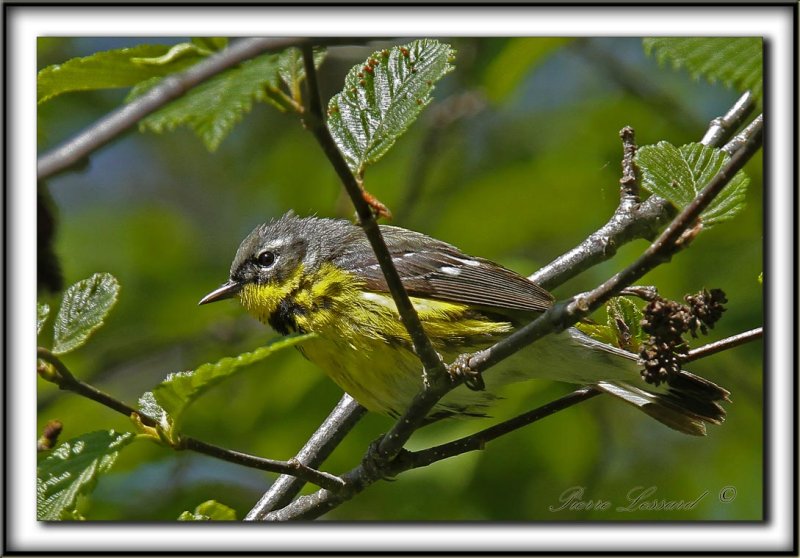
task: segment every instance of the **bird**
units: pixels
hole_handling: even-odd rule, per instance
[[[256,227],[241,243],[232,262],[228,281],[202,298],[200,305],[237,297],[245,311],[280,334],[315,333],[296,348],[367,410],[399,418],[423,386],[423,370],[364,229],[348,220],[298,216],[293,211]],[[435,350],[448,363],[462,355],[492,346],[540,315],[554,304],[554,297],[535,282],[493,261],[468,255],[450,244],[418,232],[392,225],[380,225],[381,234],[403,285]],[[706,424],[722,424],[726,413],[720,402],[730,401],[727,389],[682,369],[659,387],[643,380],[637,355],[599,341],[573,327],[543,337],[486,371],[481,390],[461,384],[442,397],[426,417],[428,422],[451,417],[487,417],[501,387],[520,381],[535,379],[565,382],[596,388],[636,408],[674,430],[691,435],[706,435]]]

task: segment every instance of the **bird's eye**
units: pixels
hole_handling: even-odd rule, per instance
[[[256,256],[256,261],[259,266],[267,268],[272,266],[275,262],[276,258],[276,254],[271,251],[264,251]]]

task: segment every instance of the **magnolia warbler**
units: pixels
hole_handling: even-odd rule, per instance
[[[229,281],[203,298],[200,305],[237,296],[245,310],[281,334],[313,332],[317,336],[297,346],[301,353],[325,371],[343,389],[369,410],[397,417],[403,413],[422,386],[422,367],[388,289],[387,284],[363,229],[349,221],[297,216],[291,211],[279,219],[256,227],[242,242],[231,265]],[[536,317],[554,302],[552,295],[532,281],[492,261],[466,255],[454,246],[420,233],[382,224],[380,230],[405,288],[432,343],[446,363],[460,355],[488,347]],[[726,414],[718,402],[728,400],[728,392],[711,382],[683,370],[659,388],[642,381],[636,355],[592,339],[573,327],[562,332],[546,336],[485,372],[485,390],[475,391],[462,384],[445,395],[430,413],[429,420],[455,415],[484,416],[501,385],[528,379],[548,379],[592,386],[617,397],[672,428],[688,434],[705,435],[705,422],[721,424]]]

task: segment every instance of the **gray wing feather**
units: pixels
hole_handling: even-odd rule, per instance
[[[490,261],[469,256],[451,245],[416,232],[384,225],[381,229],[388,248],[406,290],[412,296],[466,304],[501,313],[515,312],[532,313],[544,311],[552,305],[553,297],[545,289],[514,272]],[[347,243],[348,251],[335,257],[335,263],[343,269],[353,272],[365,280],[367,289],[387,293],[388,287],[370,245],[362,233],[362,238]]]

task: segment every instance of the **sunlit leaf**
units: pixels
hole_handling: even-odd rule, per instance
[[[637,151],[636,162],[642,173],[642,185],[651,192],[669,201],[680,209],[686,207],[731,158],[722,150],[695,143],[682,146],[678,148],[666,142],[660,142],[656,145],[643,146]],[[746,190],[749,179],[743,171],[739,171],[705,211],[701,215],[705,226],[710,226],[733,218],[743,209]]]
[[[170,417],[174,428],[178,429],[184,413],[193,402],[210,388],[247,366],[262,360],[277,352],[296,345],[313,337],[314,333],[282,339],[254,351],[241,354],[235,357],[226,357],[215,363],[203,364],[193,371],[179,372],[171,374],[161,383],[153,389],[155,401]]]
[[[86,57],[72,59],[60,64],[49,66],[41,70],[37,76],[37,102],[41,103],[67,92],[114,88],[131,87],[142,81],[180,71],[194,64],[202,59],[202,55],[196,51],[175,58],[168,63],[156,64],[142,64],[141,59],[157,59],[166,55],[173,47],[166,45],[140,45],[129,48],[98,52]]]
[[[68,288],[62,298],[61,305],[54,324],[54,342],[52,352],[56,354],[64,354],[82,345],[96,329],[102,325],[105,317],[117,301],[119,285],[115,277],[108,273],[96,273],[88,279],[80,281]]]
[[[236,521],[236,514],[235,510],[214,500],[209,500],[198,505],[193,512],[185,511],[180,514],[178,521]]]
[[[352,68],[346,76],[344,89],[330,100],[328,107],[328,125],[332,135],[350,168],[356,175],[362,175],[366,167],[380,159],[414,121],[422,110],[431,100],[431,93],[436,82],[452,70],[453,50],[449,45],[433,40],[413,41],[407,45],[375,52],[363,63]]]
[[[640,309],[630,300],[624,297],[613,297],[606,305],[608,329],[616,339],[613,344],[618,347],[633,353],[638,353],[642,344],[649,336],[642,331],[641,322],[643,315]]]
[[[643,38],[645,53],[654,53],[659,63],[670,62],[675,69],[685,67],[694,78],[701,76],[712,83],[720,81],[729,87],[733,87],[741,91],[750,90],[756,99],[760,100],[762,96],[762,76],[763,42],[760,37],[681,37],[677,38]]]
[[[118,455],[119,450],[131,443],[136,438],[130,433],[110,430],[87,433],[63,443],[57,447],[37,464],[37,516],[39,520],[49,520],[74,519],[78,517],[76,508],[78,497],[92,491],[100,474],[109,471]]]
[[[37,334],[41,333],[41,331],[49,315],[50,310],[49,305],[45,304],[41,304],[37,303]]]

